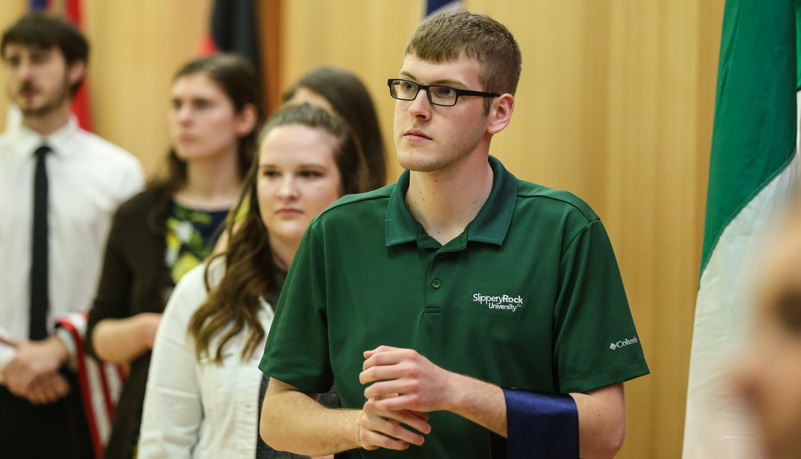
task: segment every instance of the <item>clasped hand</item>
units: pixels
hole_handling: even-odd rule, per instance
[[[9,390],[16,396],[25,398],[35,404],[45,404],[54,402],[66,396],[70,391],[70,386],[64,377],[58,372],[68,356],[66,348],[61,341],[54,337],[39,341],[29,341],[18,344],[15,357],[4,368],[2,374]]]
[[[423,445],[424,435],[430,433],[431,427],[428,421],[428,411],[449,410],[449,393],[450,373],[434,364],[414,350],[381,346],[376,349],[364,352],[365,361],[359,379],[362,384],[370,384],[363,393],[367,399],[360,417],[357,436],[360,446],[368,450],[374,450],[380,447],[397,450],[405,450],[410,444]]]

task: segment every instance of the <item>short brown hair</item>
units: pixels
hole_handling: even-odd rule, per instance
[[[0,55],[5,61],[5,50],[10,43],[47,49],[57,47],[63,55],[68,66],[80,61],[88,64],[89,50],[89,45],[86,39],[79,29],[67,20],[47,13],[36,12],[25,15],[7,29],[0,40]],[[74,96],[83,81],[83,78],[70,87],[71,96]]]
[[[505,26],[484,14],[472,12],[460,11],[440,13],[420,23],[407,44],[405,55],[414,55],[424,60],[435,62],[443,62],[457,59],[461,53],[478,61],[480,66],[479,79],[483,91],[490,92],[515,94],[521,71],[522,59],[518,45],[513,36]],[[487,98],[486,109],[491,104],[491,100]]]

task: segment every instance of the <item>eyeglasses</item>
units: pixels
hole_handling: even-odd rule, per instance
[[[392,97],[399,100],[410,101],[415,100],[420,90],[425,90],[430,104],[441,106],[453,106],[457,103],[459,96],[499,97],[500,94],[468,90],[464,90],[442,85],[423,85],[408,80],[400,79],[388,79],[388,84],[390,91]]]

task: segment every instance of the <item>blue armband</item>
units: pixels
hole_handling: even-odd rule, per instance
[[[572,397],[566,394],[551,394],[503,388],[506,404],[507,426],[507,458],[511,459],[535,457],[560,458],[579,458],[579,432],[577,407]]]

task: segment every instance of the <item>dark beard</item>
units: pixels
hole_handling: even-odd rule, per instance
[[[40,107],[34,108],[25,108],[17,104],[20,108],[20,110],[24,118],[38,118],[43,117],[60,108],[63,104],[71,99],[71,93],[66,76],[61,87],[61,92],[52,100],[44,102]]]

